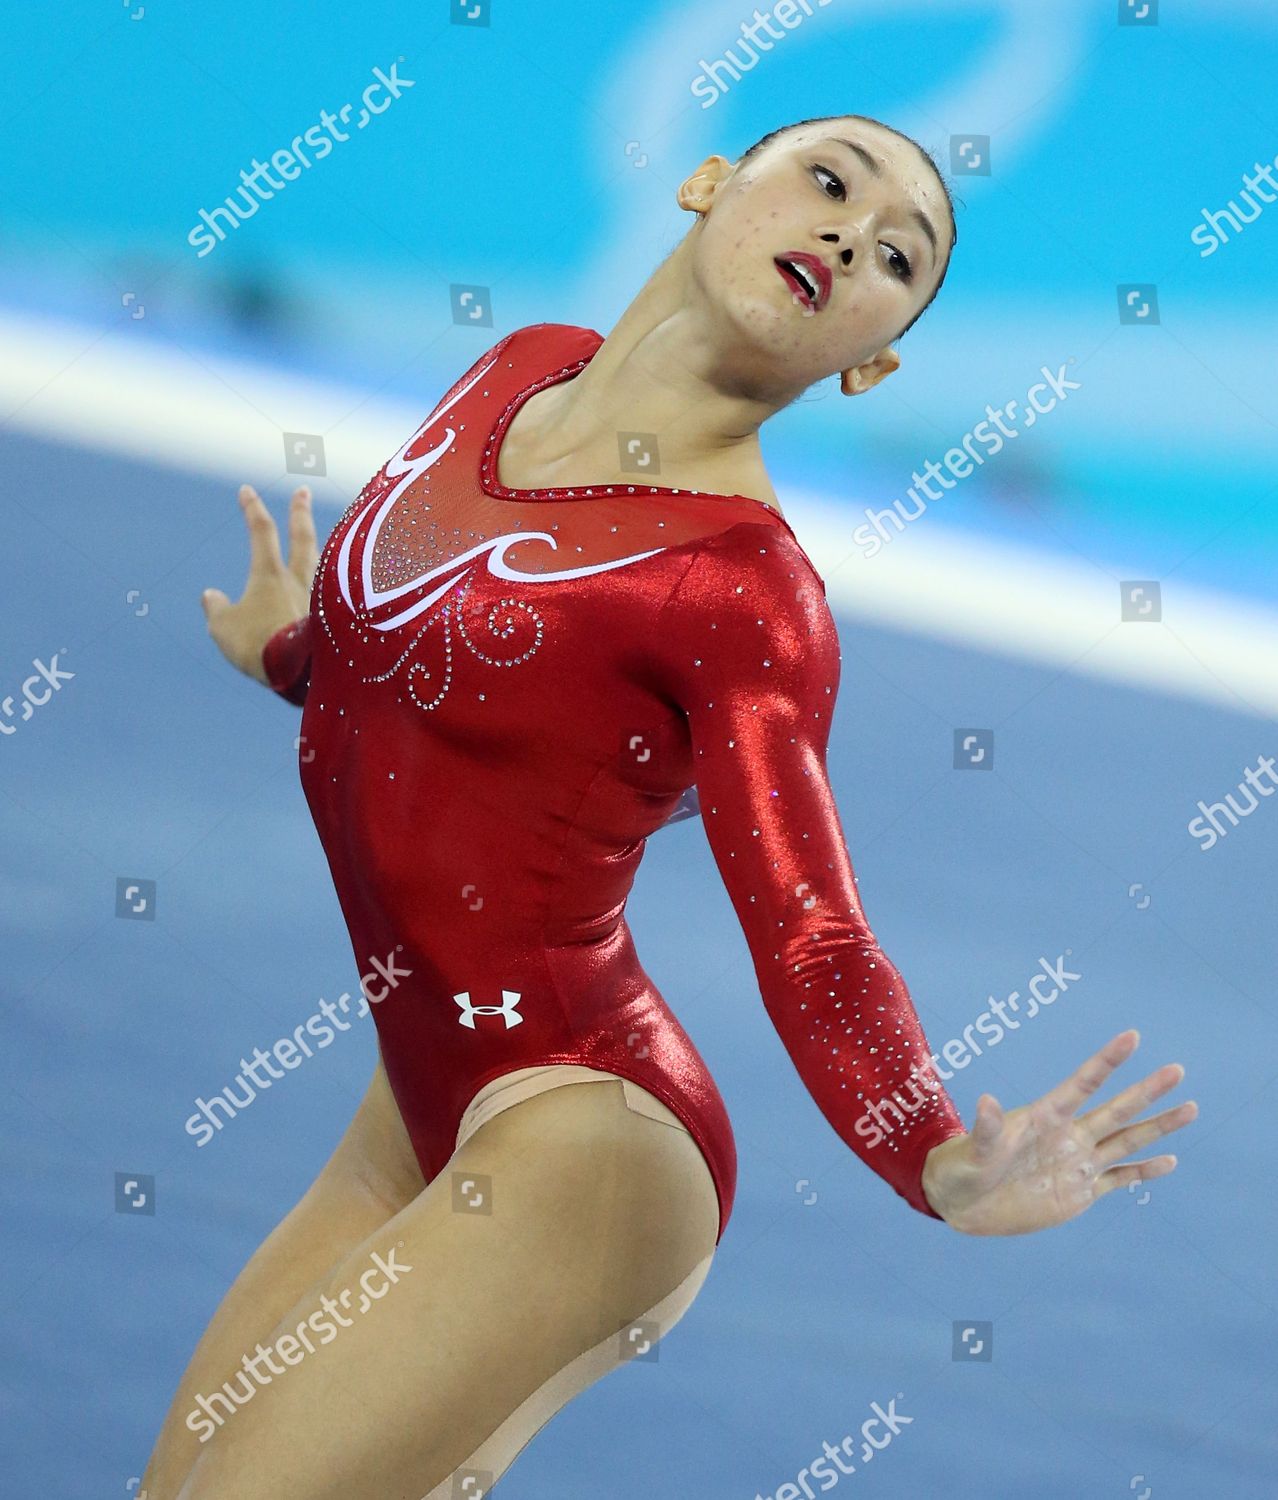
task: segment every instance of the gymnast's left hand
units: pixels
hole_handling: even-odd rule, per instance
[[[1178,1158],[1168,1153],[1136,1162],[1123,1162],[1131,1153],[1191,1122],[1199,1113],[1193,1100],[1142,1121],[1128,1123],[1182,1080],[1185,1071],[1180,1064],[1165,1064],[1106,1103],[1078,1116],[1076,1111],[1138,1047],[1140,1034],[1134,1028],[1117,1035],[1066,1079],[1030,1105],[1004,1111],[992,1094],[981,1094],[972,1131],[947,1139],[928,1153],[923,1175],[923,1191],[935,1211],[957,1231],[975,1235],[1019,1235],[1072,1220],[1113,1189],[1167,1175],[1175,1169]]]

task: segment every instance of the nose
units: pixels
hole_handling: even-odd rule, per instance
[[[846,234],[841,235],[837,232],[825,232],[819,237],[824,241],[837,245],[844,241],[843,246],[837,253],[839,259],[845,269],[852,265],[855,254],[855,247],[851,242],[859,231],[855,229],[849,229]]]

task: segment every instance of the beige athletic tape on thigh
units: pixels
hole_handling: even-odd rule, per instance
[[[460,1467],[434,1487],[422,1500],[456,1500],[457,1495],[483,1494],[484,1488],[495,1483],[542,1427],[573,1398],[626,1361],[621,1354],[623,1329],[577,1356],[521,1403]],[[693,1302],[708,1274],[715,1253],[713,1249],[672,1292],[627,1326],[632,1327],[642,1322],[656,1323],[662,1338],[679,1322]],[[464,1476],[475,1475],[475,1483],[468,1489],[460,1483]]]
[[[687,1127],[665,1104],[640,1086],[615,1074],[581,1065],[549,1064],[514,1070],[490,1081],[472,1099],[460,1121],[456,1142],[458,1147],[483,1124],[505,1109],[552,1088],[587,1082],[622,1082],[626,1105],[633,1111],[685,1131]]]
[[[626,1102],[631,1110],[691,1134],[684,1122],[666,1105],[649,1091],[629,1079],[622,1078],[622,1083]]]

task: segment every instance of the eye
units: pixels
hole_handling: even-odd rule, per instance
[[[833,172],[824,166],[817,164],[812,167],[812,171],[828,196],[840,199],[846,199],[846,189],[841,179]],[[834,184],[836,191],[832,192],[826,183],[822,182],[822,178],[828,179],[829,182]]]
[[[847,194],[843,181],[835,172],[820,164],[812,164],[811,171],[827,196],[840,200],[846,200]],[[893,272],[903,283],[908,284],[912,281],[914,272],[910,261],[906,255],[895,246],[884,243],[883,248],[887,253],[888,262]]]
[[[909,260],[900,250],[890,244],[884,243],[883,248],[887,253],[887,257],[893,271],[902,281],[908,284],[913,279],[913,269]]]

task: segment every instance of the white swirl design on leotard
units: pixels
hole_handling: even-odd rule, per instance
[[[438,406],[367,486],[367,498],[357,499],[346,518],[333,570],[341,598],[350,613],[349,629],[393,632],[416,621],[396,659],[383,671],[362,677],[365,682],[383,682],[397,675],[407,662],[407,695],[419,709],[434,710],[447,698],[454,677],[454,633],[470,654],[490,667],[517,667],[536,653],[545,629],[539,612],[524,600],[505,596],[491,606],[485,619],[468,628],[461,613],[469,585],[481,563],[493,577],[524,584],[552,583],[625,567],[666,551],[662,546],[608,561],[528,574],[515,567],[505,554],[512,545],[542,542],[557,550],[556,536],[547,531],[518,531],[495,536],[390,588],[380,589],[374,583],[372,565],[378,535],[397,502],[454,446],[458,429],[450,426],[423,452],[409,457],[416,445],[428,440],[432,427],[495,366],[500,347]],[[486,651],[471,632],[475,627],[485,631],[493,646],[506,641],[511,654],[505,657]],[[436,659],[429,664],[419,656],[427,636],[438,637]],[[320,621],[333,646],[344,656],[327,613],[321,604]],[[328,548],[316,579],[322,589]],[[423,514],[432,508],[426,498],[417,500]]]
[[[494,366],[494,359],[485,364],[450,399],[434,411],[385,466],[384,475],[397,481],[386,493],[374,493],[352,521],[339,548],[336,569],[341,595],[353,614],[362,614],[368,626],[384,632],[398,629],[427,611],[463,579],[481,558],[486,558],[489,574],[509,581],[542,584],[575,578],[623,567],[647,559],[666,549],[660,547],[601,563],[530,574],[513,567],[504,554],[512,544],[539,540],[556,549],[557,543],[551,532],[515,532],[492,538],[398,586],[379,591],[372,578],[372,562],[377,537],[388,514],[406,491],[452,447],[457,432],[449,426],[440,441],[418,457],[407,458],[409,450],[424,437],[431,427]],[[360,578],[362,607],[357,606],[352,588],[351,556],[357,540],[361,549]],[[423,589],[427,591],[403,609],[387,613],[389,605]]]

